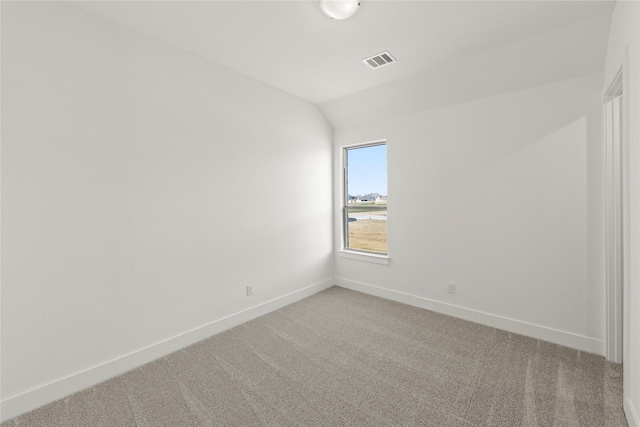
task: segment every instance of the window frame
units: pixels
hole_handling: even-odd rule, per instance
[[[383,252],[367,251],[368,250],[349,248],[349,228],[348,224],[349,210],[349,206],[348,201],[349,197],[348,190],[348,150],[357,149],[385,145],[387,150],[386,168],[385,172],[388,176],[388,144],[385,139],[347,145],[341,147],[342,163],[341,192],[341,223],[342,227],[341,239],[342,241],[340,253],[341,257],[389,265],[389,247],[387,239],[387,251]],[[388,217],[388,204],[387,206],[373,207],[372,210],[387,210],[387,219]]]

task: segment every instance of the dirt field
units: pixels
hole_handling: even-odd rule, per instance
[[[349,248],[354,249],[387,253],[387,232],[386,234],[387,221],[381,220],[357,220],[349,223]]]

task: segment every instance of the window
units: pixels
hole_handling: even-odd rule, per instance
[[[344,232],[344,249],[368,252],[387,255],[387,147],[385,142],[372,143],[344,148],[344,203],[343,210]]]

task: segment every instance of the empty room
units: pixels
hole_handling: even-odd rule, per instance
[[[185,1],[0,1],[1,244],[0,251],[0,421],[3,427],[148,426],[640,426],[640,2],[636,0],[578,1],[401,1],[397,0]]]

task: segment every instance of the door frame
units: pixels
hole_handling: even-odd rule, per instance
[[[617,363],[623,363],[624,343],[624,285],[629,282],[628,260],[625,263],[625,255],[629,253],[629,156],[628,133],[628,96],[624,93],[628,85],[627,60],[625,62],[611,82],[603,97],[603,120],[604,138],[603,155],[604,163],[603,167],[604,175],[603,185],[604,191],[604,237],[606,313],[605,342],[605,356],[607,360]]]

